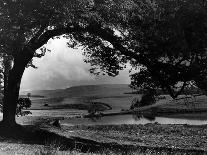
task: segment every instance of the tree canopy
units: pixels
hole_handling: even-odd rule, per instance
[[[141,71],[138,70],[132,77],[132,81],[138,86],[146,85],[154,88],[158,87],[168,91],[174,99],[190,81],[195,81],[198,86],[202,85],[199,81],[205,82],[206,76],[206,31],[207,17],[205,1],[201,0],[191,0],[187,1],[181,0],[156,0],[154,1],[148,0],[53,0],[2,0],[0,3],[0,50],[3,56],[10,56],[13,63],[13,67],[9,68],[8,77],[5,81],[7,85],[4,91],[4,100],[3,121],[7,123],[14,124],[21,80],[23,74],[25,69],[28,65],[33,66],[32,61],[33,57],[42,57],[48,49],[44,46],[50,38],[58,38],[61,36],[68,38],[68,47],[82,46],[85,50],[85,61],[92,64],[91,73],[97,73],[104,72],[111,76],[115,76],[125,67],[126,63],[130,63],[134,69],[142,67]],[[173,89],[180,83],[183,87],[177,91]]]
[[[3,58],[9,57],[8,62],[14,61],[12,65],[8,68],[8,74],[4,78],[4,89],[3,122],[7,124],[15,124],[15,116],[19,93],[21,79],[25,69],[28,65],[32,65],[32,57],[40,57],[44,55],[47,50],[44,46],[50,38],[58,38],[60,35],[70,39],[69,45],[76,42],[80,43],[84,46],[89,42],[83,38],[96,36],[97,40],[101,41],[96,46],[103,45],[104,41],[115,43],[118,48],[124,48],[115,42],[120,40],[119,37],[114,36],[114,29],[118,22],[125,23],[125,8],[128,8],[128,1],[112,1],[108,0],[104,1],[97,1],[89,0],[85,1],[81,0],[69,0],[71,1],[59,0],[4,0],[0,2],[0,18],[1,22],[0,27],[0,45]],[[129,9],[132,5],[133,1],[129,1]],[[40,48],[40,52],[36,50]],[[5,67],[4,70],[7,70]]]
[[[87,58],[86,62],[90,62],[94,68],[90,71],[103,71],[113,76],[118,74],[118,70],[123,69],[125,63],[129,62],[133,68],[138,69],[137,73],[131,75],[132,82],[131,86],[135,88],[137,87],[154,89],[161,88],[169,93],[174,98],[181,94],[185,86],[189,85],[193,83],[199,88],[206,89],[204,85],[206,77],[206,50],[207,32],[206,34],[207,15],[205,1],[184,1],[180,0],[170,1],[158,1],[158,0],[153,3],[150,1],[134,1],[131,4],[132,8],[127,12],[125,21],[119,22],[117,27],[115,20],[115,27],[112,26],[105,29],[106,34],[98,37],[93,35],[83,36],[77,39],[85,43],[87,48],[85,54]],[[103,42],[103,39],[109,42],[107,43]],[[96,44],[100,44],[98,48]]]
[[[151,20],[147,21],[147,26],[144,25],[144,29],[142,37],[140,49],[149,60],[150,61],[149,65],[144,65],[140,72],[135,74],[131,76],[132,80],[132,85],[137,86],[160,88],[167,90],[171,97],[176,98],[183,90],[185,86],[193,84],[202,89],[206,90],[206,88],[203,84],[205,83],[206,75],[206,64],[207,60],[206,58],[207,24],[207,13],[206,7],[204,1],[171,1],[169,2],[162,2],[158,3],[158,8],[155,13],[156,17]]]

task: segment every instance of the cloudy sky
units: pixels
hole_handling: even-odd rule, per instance
[[[21,90],[34,90],[51,89],[66,88],[72,86],[80,85],[101,84],[129,84],[129,75],[128,70],[121,71],[117,77],[101,76],[97,77],[89,73],[90,65],[83,62],[83,57],[80,50],[76,50],[68,48],[66,44],[66,40],[62,39],[58,39],[54,40],[49,40],[47,45],[52,52],[47,52],[45,56],[41,58],[34,59],[34,63],[39,69],[34,69],[30,67],[25,70],[22,81],[21,86]]]

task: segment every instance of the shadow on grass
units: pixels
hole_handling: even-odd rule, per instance
[[[178,154],[182,153],[193,154],[204,154],[207,153],[201,150],[186,150],[170,148],[162,147],[157,148],[157,147],[138,146],[130,145],[123,145],[116,143],[104,143],[78,137],[72,137],[68,138],[46,130],[42,129],[41,130],[38,126],[30,125],[23,125],[25,126],[17,125],[16,126],[11,128],[7,128],[4,126],[0,124],[0,142],[7,141],[14,143],[31,144],[36,144],[56,147],[63,151],[68,150],[78,150],[81,152],[91,152],[95,153],[106,152],[106,150],[110,150],[114,152],[118,152],[124,154],[130,154],[133,152],[145,152],[151,150],[154,152],[167,152],[167,154]]]

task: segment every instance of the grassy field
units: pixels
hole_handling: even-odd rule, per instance
[[[129,93],[133,91],[126,85],[92,85],[88,86],[78,86],[65,89],[51,90],[31,91],[32,108],[30,108],[34,113],[34,115],[21,117],[17,119],[20,124],[24,125],[25,128],[22,133],[27,133],[26,135],[31,135],[25,139],[23,138],[25,134],[19,137],[6,138],[7,140],[3,141],[5,135],[0,131],[0,152],[11,154],[17,152],[17,153],[36,154],[110,154],[166,154],[207,154],[207,130],[206,125],[202,126],[178,125],[165,125],[156,123],[152,123],[143,125],[96,125],[90,126],[86,125],[70,126],[63,126],[60,128],[54,127],[52,124],[54,120],[64,119],[64,117],[83,115],[87,114],[92,102],[96,106],[100,106],[100,109],[104,107],[111,107],[103,110],[103,113],[118,113],[129,108],[131,105],[131,101],[135,98],[140,98],[140,95]],[[163,112],[164,117],[207,120],[207,96],[199,96],[195,98],[173,100],[167,95],[165,95],[165,99],[158,100],[155,104],[146,108],[147,110],[156,107],[157,110]],[[21,92],[22,95],[26,95],[29,91]],[[16,141],[14,140],[15,138],[24,140]],[[28,130],[32,132],[28,134]],[[33,138],[36,137],[36,142]]]
[[[113,108],[105,109],[108,110],[114,110],[119,111],[122,109],[129,109],[132,100],[135,95],[124,94],[125,92],[129,92],[132,90],[127,86],[129,85],[120,85],[116,84],[118,85],[98,85],[82,86],[72,87],[67,89],[53,90],[29,91],[25,91],[20,93],[23,95],[30,93],[34,96],[44,96],[42,97],[31,97],[32,103],[32,107],[29,109],[35,109],[39,110],[46,109],[80,109],[81,105],[83,107],[82,110],[85,108],[87,111],[87,105],[88,107],[91,102],[101,103]]]
[[[87,114],[87,113],[91,107],[97,107],[98,110],[107,113],[118,112],[129,109],[131,105],[132,100],[137,97],[139,100],[141,95],[130,93],[133,91],[125,84],[118,84],[114,85],[100,85],[78,86],[65,89],[51,90],[30,91],[20,92],[24,95],[30,92],[33,96],[32,98],[31,96],[32,104],[31,110],[49,110],[60,109],[71,109],[76,110],[77,114],[81,110],[80,114]],[[156,102],[157,103],[151,107],[157,107],[159,112],[165,115],[171,114],[172,117],[189,118],[196,118],[193,116],[199,117],[199,115],[201,119],[207,119],[207,115],[203,114],[194,114],[197,112],[207,112],[207,96],[201,95],[203,96],[191,97],[186,99],[176,100],[172,100],[169,95],[164,95],[166,99],[161,99]],[[186,96],[180,96],[180,98],[184,98]],[[181,114],[186,112],[187,110],[188,114]],[[177,115],[172,115],[174,113]]]
[[[56,117],[20,117],[17,121],[24,126],[18,126],[13,129],[5,130],[0,124],[0,154],[7,155],[14,154],[31,155],[35,154],[40,155],[44,154],[51,155],[85,154],[90,155],[111,155],[118,154],[122,155],[129,154],[129,155],[142,154],[152,155],[159,154],[165,155],[170,154],[174,155],[189,154],[197,155],[200,154],[207,154],[207,131],[206,126],[171,125],[152,124],[140,125],[119,125],[79,126],[63,126],[60,128],[55,127],[50,123],[57,119]]]

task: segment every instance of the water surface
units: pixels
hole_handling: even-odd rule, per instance
[[[207,120],[192,119],[178,118],[157,117],[154,117],[156,118],[149,120],[151,119],[143,118],[145,117],[138,118],[134,115],[117,115],[115,116],[107,116],[99,118],[69,118],[61,121],[61,124],[69,126],[78,125],[111,125],[130,124],[141,124],[154,123],[156,122],[162,124],[183,124],[196,125],[200,125],[207,124]]]

